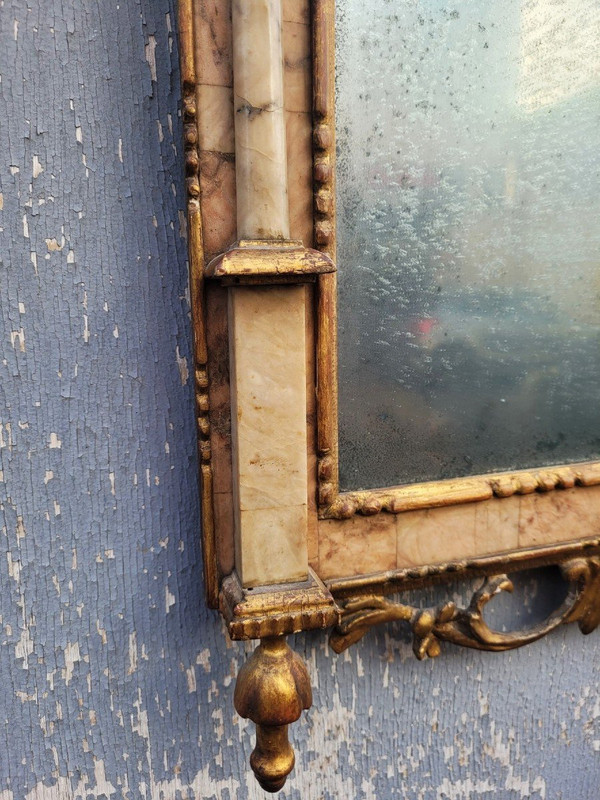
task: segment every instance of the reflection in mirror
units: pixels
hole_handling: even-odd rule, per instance
[[[453,5],[436,1],[336,0],[337,225],[339,275],[340,488],[367,488],[584,460],[600,456],[600,180],[600,5],[594,0],[468,0]]]

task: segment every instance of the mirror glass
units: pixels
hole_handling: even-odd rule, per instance
[[[600,4],[595,0],[462,0],[453,4],[443,0],[336,0],[337,256],[339,287],[340,476],[342,489],[370,488],[592,459],[600,454]]]

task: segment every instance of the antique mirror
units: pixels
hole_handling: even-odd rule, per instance
[[[417,658],[439,655],[441,641],[496,652],[524,645],[573,620],[588,634],[600,620],[600,485],[600,192],[600,9],[594,0],[470,0],[452,5],[431,0],[179,0],[190,271],[194,329],[206,602],[221,611],[232,639],[261,639],[237,678],[236,710],[257,724],[257,745],[250,762],[263,788],[280,790],[295,761],[286,730],[312,702],[307,669],[286,643],[286,634],[328,627],[331,646],[339,653],[378,624],[402,619],[411,626]],[[557,564],[566,584],[551,616],[528,630],[498,632],[484,622],[484,607],[498,592],[512,588],[509,573]],[[481,576],[481,583],[467,607],[419,608],[402,602],[402,590]]]

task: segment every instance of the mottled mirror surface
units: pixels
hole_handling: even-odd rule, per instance
[[[600,5],[598,0],[468,0],[453,3],[422,0],[336,0],[337,205],[339,292],[340,467],[342,489],[367,488],[592,459],[600,455]]]

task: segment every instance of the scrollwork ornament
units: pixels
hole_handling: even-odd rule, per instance
[[[458,608],[452,601],[435,608],[420,609],[376,595],[366,595],[341,602],[342,614],[341,622],[330,635],[330,644],[337,653],[341,652],[361,639],[372,626],[398,620],[410,623],[413,636],[413,651],[419,660],[440,655],[442,641],[469,648],[497,652],[515,649],[540,639],[564,623],[577,621],[583,634],[591,633],[600,623],[600,557],[595,557],[578,558],[562,563],[560,567],[563,578],[569,582],[569,590],[561,605],[542,622],[527,630],[508,632],[496,631],[489,627],[483,617],[485,606],[500,592],[513,590],[512,580],[505,574],[488,577],[473,595],[467,608]]]

